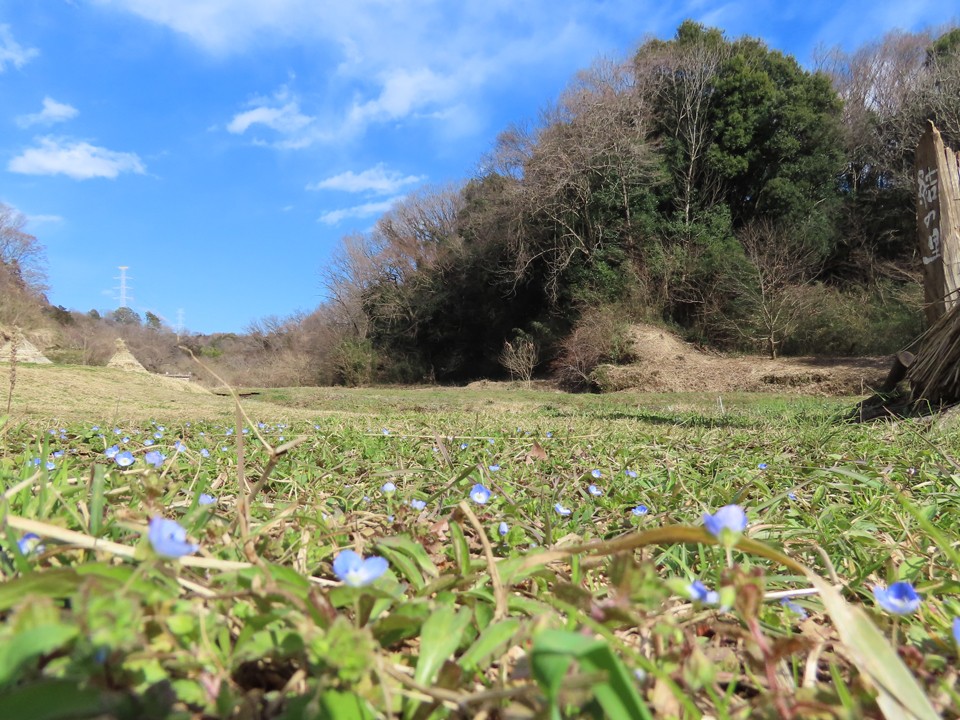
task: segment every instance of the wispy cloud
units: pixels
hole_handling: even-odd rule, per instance
[[[7,170],[17,173],[35,175],[52,175],[63,174],[75,179],[83,180],[101,177],[113,179],[122,173],[142,174],[146,172],[145,166],[137,154],[114,151],[85,142],[47,136],[38,139],[39,145],[28,149],[10,160]]]
[[[328,225],[336,225],[347,219],[360,219],[382,214],[388,211],[396,203],[402,200],[404,196],[397,196],[386,200],[377,202],[371,202],[327,212],[319,217],[318,221]]]
[[[357,173],[347,171],[306,186],[306,190],[332,190],[353,193],[369,192],[378,195],[388,195],[396,193],[405,186],[425,181],[426,176],[420,175],[403,175],[396,171],[386,169],[384,163],[380,163],[371,168]]]
[[[79,111],[71,105],[58,102],[49,97],[43,98],[43,109],[38,113],[29,114],[18,116],[15,121],[20,127],[24,128],[36,125],[51,125],[59,122],[63,122],[71,119],[77,115]]]
[[[0,24],[0,73],[5,71],[7,64],[11,64],[18,69],[22,67],[33,58],[39,55],[39,50],[32,48],[26,48],[15,41],[10,30],[10,26],[5,24]]]
[[[262,125],[283,134],[290,134],[298,132],[310,124],[315,119],[301,112],[298,98],[294,97],[284,85],[270,98],[257,98],[250,103],[253,107],[248,110],[235,114],[227,126],[229,132],[235,134],[243,134],[254,125]]]
[[[31,225],[56,224],[63,222],[63,217],[58,215],[46,214],[35,214],[27,216],[28,223]]]

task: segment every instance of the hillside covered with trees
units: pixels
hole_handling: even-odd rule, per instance
[[[851,53],[824,51],[812,71],[754,38],[727,39],[720,31],[685,21],[670,41],[648,40],[626,59],[599,61],[576,76],[555,103],[530,124],[506,128],[472,177],[459,185],[419,189],[382,216],[370,232],[343,237],[333,264],[321,272],[328,300],[309,315],[260,320],[244,335],[182,338],[231,380],[244,384],[289,384],[441,381],[551,373],[572,388],[586,388],[596,364],[627,359],[626,329],[633,320],[666,323],[690,339],[719,349],[781,354],[879,354],[897,350],[922,331],[920,265],[915,236],[913,151],[929,120],[935,122],[947,143],[960,148],[960,29],[888,35]],[[61,357],[84,362],[96,361],[90,338],[109,335],[119,327],[137,345],[165,348],[148,367],[180,366],[174,336],[155,319],[95,315],[47,307],[46,318],[58,327]],[[24,273],[27,263],[0,245],[4,301],[0,324],[27,323],[28,311],[5,302],[13,286],[26,307],[42,296],[42,283]]]

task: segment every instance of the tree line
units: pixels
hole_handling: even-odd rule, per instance
[[[344,236],[321,278],[328,299],[311,313],[257,321],[246,334],[194,338],[195,349],[242,380],[251,372],[261,384],[461,381],[551,372],[571,387],[588,388],[596,365],[630,358],[629,325],[636,320],[666,323],[688,338],[717,348],[781,354],[869,354],[896,351],[920,332],[922,294],[915,228],[913,151],[929,120],[936,123],[947,143],[960,148],[960,29],[889,34],[852,51],[824,50],[810,69],[753,37],[727,38],[721,31],[687,20],[670,40],[647,40],[627,59],[598,61],[575,76],[553,105],[532,122],[504,129],[472,178],[456,185],[420,188],[382,216],[371,231]]]

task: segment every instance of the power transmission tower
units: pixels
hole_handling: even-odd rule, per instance
[[[129,266],[117,266],[120,271],[120,276],[114,278],[120,281],[119,288],[114,288],[119,291],[119,307],[129,307],[129,303],[132,301],[132,297],[128,283],[128,279],[126,272],[129,268]]]
[[[180,336],[184,328],[184,311],[181,307],[177,311],[177,319],[175,329],[178,343],[180,340]]]

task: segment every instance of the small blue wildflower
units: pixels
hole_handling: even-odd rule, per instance
[[[591,475],[593,478],[598,479],[602,477],[602,473],[599,469],[596,469],[592,470]]]
[[[468,443],[465,442],[460,444],[460,449],[463,450],[467,449],[468,447]]]
[[[122,432],[123,431],[119,428],[115,427],[113,430],[113,434],[118,435],[120,435]]]
[[[953,621],[952,626],[952,631],[953,637],[959,648],[960,646],[960,617],[956,617]]]
[[[162,439],[163,437],[163,433],[161,432],[157,432],[152,436],[156,439]]]
[[[587,489],[589,494],[594,497],[598,497],[603,495],[603,491],[595,484],[590,484]]]
[[[209,450],[206,448],[202,448],[200,451],[200,455],[204,458],[209,458],[210,454]]]
[[[389,481],[382,485],[381,490],[383,493],[388,494],[392,493],[396,491],[396,486],[393,482]]]
[[[64,456],[64,451],[62,450],[57,450],[59,451],[55,451],[52,453],[52,457],[56,458],[60,458]]]
[[[114,461],[121,467],[128,467],[134,463],[135,459],[131,452],[127,451],[124,451],[119,453],[114,457]]]
[[[391,514],[386,516],[386,519],[388,523],[393,523],[394,521],[394,515]]]
[[[199,549],[198,545],[186,541],[186,530],[176,521],[154,516],[149,522],[148,533],[148,539],[155,552],[162,557],[171,558],[177,558],[195,553]]]
[[[760,462],[757,466],[759,470],[766,470],[768,466],[768,464],[764,462]]]
[[[228,452],[229,450],[230,449],[226,446],[221,446],[220,450],[222,451],[220,452]]]
[[[161,432],[165,431],[165,427],[163,426],[157,426],[157,430]]]
[[[492,438],[488,438],[488,443],[491,445],[495,445],[495,440]]]
[[[38,467],[41,463],[41,458],[37,457],[32,459],[32,464],[36,467]]]
[[[498,532],[501,537],[506,536],[509,531],[509,526],[505,521],[501,521],[498,527]]]
[[[178,452],[182,452],[187,450],[186,445],[182,441],[178,440],[174,444],[174,449]]]
[[[386,436],[389,435],[390,435],[390,430],[386,428],[382,428],[381,431],[382,435]]]
[[[488,468],[490,472],[498,472],[501,468],[499,464],[494,464],[489,466],[489,468]]]
[[[491,492],[481,484],[475,484],[471,490],[469,496],[476,504],[486,504],[489,500],[491,496]]]
[[[567,508],[559,502],[555,504],[554,508],[557,514],[564,517],[571,515],[572,511],[571,509]]]
[[[353,550],[342,550],[333,561],[333,571],[337,578],[347,586],[358,587],[369,585],[385,573],[388,568],[388,561],[380,556],[375,556],[364,559]]]
[[[708,532],[719,539],[724,532],[729,535],[742,533],[747,525],[747,519],[744,510],[738,505],[732,504],[721,507],[714,515],[703,514],[703,522]]]
[[[129,436],[124,436],[121,440],[122,443],[129,443],[131,439]]]
[[[553,437],[553,433],[552,431],[548,431],[546,434],[547,439],[548,438],[552,438]]]
[[[781,605],[787,610],[803,619],[807,617],[808,615],[807,611],[801,606],[789,598],[783,598],[781,601]]]
[[[164,455],[160,452],[156,450],[150,450],[144,456],[144,461],[148,464],[156,468],[160,467],[163,463],[165,459]]]
[[[91,432],[99,432],[100,429],[98,425],[95,425],[90,428]]]
[[[789,500],[795,501],[797,498],[795,492],[791,491],[787,493],[787,496]]]
[[[362,497],[362,501],[366,503],[369,503],[370,501],[370,497],[365,495],[365,496]]]
[[[109,459],[114,459],[120,451],[118,445],[115,444],[105,450],[104,455]]]
[[[39,554],[44,552],[45,547],[41,542],[39,536],[33,533],[26,533],[18,542],[18,548],[21,554],[25,556],[32,554]]]
[[[278,442],[282,442],[281,443],[285,440],[285,437],[282,435],[281,434],[278,438]]]
[[[638,477],[638,473],[635,471],[631,469],[627,469],[626,471],[625,469],[625,475],[631,478],[635,478]]]
[[[48,460],[45,465],[46,469],[49,471],[56,469],[56,465],[52,460]]]
[[[198,505],[210,505],[217,503],[216,498],[209,494],[205,493],[201,493],[198,499]]]
[[[148,447],[154,445],[154,440],[149,438],[144,441],[144,445]]]
[[[906,615],[914,613],[918,608],[921,602],[921,598],[917,593],[912,584],[906,581],[900,581],[894,583],[885,589],[880,586],[874,586],[872,590],[877,603],[886,611],[897,615]]]
[[[242,433],[245,435],[249,434],[250,431],[249,428],[245,427],[242,429]]]
[[[687,591],[692,601],[708,604],[717,604],[719,601],[719,595],[716,591],[710,590],[699,580],[695,580],[687,586]]]
[[[199,437],[205,437],[205,432],[203,431],[201,431],[198,433]]]
[[[417,511],[422,511],[426,506],[426,501],[419,499],[411,499],[409,503],[412,508]]]
[[[632,507],[631,513],[635,516],[642,516],[646,515],[649,511],[648,507],[644,504],[640,504],[633,508]]]

